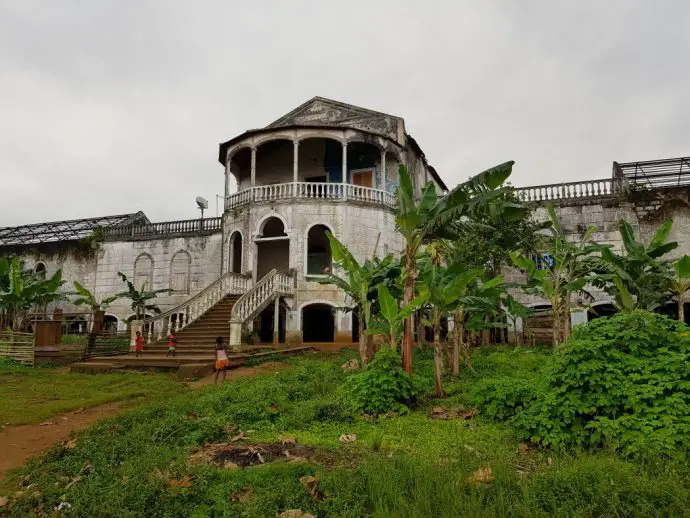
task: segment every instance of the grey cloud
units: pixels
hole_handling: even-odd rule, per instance
[[[351,1],[347,3],[277,0],[251,3],[156,1],[127,2],[66,0],[59,2],[12,0],[0,4],[0,225],[143,210],[154,220],[195,217],[194,196],[205,195],[215,213],[214,195],[223,191],[222,168],[216,161],[218,143],[250,128],[263,126],[313,96],[321,95],[401,116],[447,183],[453,184],[486,167],[510,158],[517,161],[513,182],[522,185],[609,176],[612,161],[688,155],[690,71],[686,65],[690,44],[682,29],[690,23],[690,6],[681,1],[622,0],[567,2],[543,0],[469,2]]]

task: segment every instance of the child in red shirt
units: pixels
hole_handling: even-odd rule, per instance
[[[136,357],[139,357],[141,352],[143,352],[144,346],[144,341],[140,331],[136,331],[135,349],[135,353]]]
[[[170,333],[169,337],[168,348],[168,352],[166,353],[166,357],[168,357],[171,353],[174,358],[176,354],[177,337],[174,331]]]

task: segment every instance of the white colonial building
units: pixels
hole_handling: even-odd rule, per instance
[[[223,300],[235,302],[230,320],[224,334],[234,342],[240,341],[240,329],[253,330],[260,341],[313,342],[350,342],[357,339],[352,313],[340,309],[351,304],[338,289],[319,283],[333,262],[325,232],[332,232],[360,261],[372,255],[378,242],[378,255],[401,252],[401,236],[396,232],[393,211],[399,164],[407,165],[418,193],[426,182],[435,182],[440,193],[447,188],[408,132],[402,118],[316,97],[261,129],[249,130],[220,145],[219,160],[224,169],[225,209],[221,218],[151,223],[143,212],[119,216],[47,223],[0,229],[0,253],[22,255],[26,265],[51,273],[62,268],[68,292],[76,279],[102,299],[123,289],[118,270],[133,278],[137,286],[173,290],[156,301],[165,313],[151,316],[144,325],[154,339],[171,329],[188,327]],[[107,309],[106,322],[123,330],[132,314],[128,300],[120,300]],[[74,320],[74,327],[85,327],[85,317],[65,303],[65,318]],[[84,242],[86,236],[105,238],[95,248]]]

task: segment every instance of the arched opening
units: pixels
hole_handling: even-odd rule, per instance
[[[250,187],[251,175],[251,149],[247,146],[236,151],[232,156],[230,160],[230,170],[236,181],[238,191],[244,190]]]
[[[191,257],[188,252],[181,250],[176,253],[173,257],[171,263],[170,288],[174,292],[187,294],[190,290],[190,279]]]
[[[317,303],[308,305],[302,308],[302,332],[303,342],[308,343],[329,343],[334,342],[335,336],[335,318],[333,308],[326,304]]]
[[[589,321],[593,320],[597,318],[606,317],[610,317],[618,313],[617,309],[613,304],[609,303],[604,303],[595,305],[589,308],[587,312],[587,320]]]
[[[254,332],[258,335],[260,343],[268,344],[273,343],[275,319],[274,318],[275,304],[270,304],[267,308],[263,310],[254,322]],[[280,303],[278,317],[278,343],[285,343],[286,317],[286,309],[284,305]]]
[[[35,265],[34,269],[34,273],[37,278],[41,279],[45,279],[47,270],[45,263],[41,262],[39,262]]]
[[[311,227],[308,232],[307,239],[307,250],[306,275],[324,275],[332,270],[332,257],[330,243],[325,233],[331,230],[323,224],[318,224]]]
[[[257,280],[263,277],[272,270],[275,269],[280,272],[287,272],[289,269],[289,238],[286,233],[283,221],[279,217],[271,216],[263,224],[261,228],[260,235],[256,240],[257,252]]]
[[[88,324],[86,318],[79,316],[67,319],[65,326],[65,334],[73,334],[71,335],[79,334],[83,334],[88,332]]]
[[[285,139],[274,139],[261,144],[257,147],[256,154],[256,162],[255,185],[264,185],[288,183],[293,181],[294,144],[291,140]]]
[[[236,231],[231,234],[230,240],[229,261],[229,270],[231,273],[242,274],[242,265],[243,249],[242,236],[239,231]]]
[[[359,336],[360,338],[359,330],[360,314],[359,307],[355,307],[352,312],[352,342],[355,343],[359,342]]]
[[[145,286],[146,290],[151,290],[153,286],[153,270],[154,262],[151,256],[144,252],[143,254],[139,255],[135,261],[134,268],[134,277],[133,284],[137,290],[141,290]]]
[[[381,175],[376,173],[381,170],[381,149],[377,146],[369,143],[356,141],[348,143],[347,158],[349,177],[349,183],[359,186],[371,188],[376,188],[381,186]]]
[[[298,161],[298,179],[304,182],[327,183],[342,183],[342,142],[328,137],[309,137],[301,140],[299,144]],[[322,191],[309,191],[317,195]]]
[[[119,321],[118,318],[112,315],[105,315],[104,317],[102,331],[105,333],[113,334],[117,333]]]
[[[673,319],[678,319],[678,302],[669,302],[661,306],[656,309],[655,312],[660,314],[665,315]],[[690,303],[685,302],[683,307],[684,311],[684,320],[686,324],[690,325]]]

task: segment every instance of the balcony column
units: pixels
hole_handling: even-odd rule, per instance
[[[343,199],[347,199],[347,142],[345,139],[342,144],[342,178],[341,178],[343,186]]]
[[[297,141],[294,141],[293,164],[293,182],[297,183],[298,179],[298,172],[299,150],[299,141],[295,140]]]
[[[386,151],[382,149],[381,154],[381,185],[380,187],[385,193],[386,189]]]
[[[275,345],[279,344],[279,317],[280,301],[280,297],[276,297],[274,304],[274,308],[273,331],[273,344]]]
[[[257,148],[252,146],[251,151],[251,187],[255,187],[256,173],[256,156]]]

